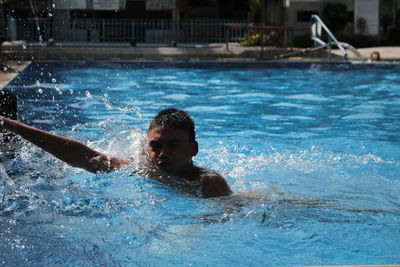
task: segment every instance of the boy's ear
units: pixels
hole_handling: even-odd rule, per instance
[[[198,146],[198,142],[196,141],[192,141],[192,143],[193,155],[192,155],[193,157],[197,155],[199,150]]]

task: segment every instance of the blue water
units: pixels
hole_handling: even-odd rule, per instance
[[[380,264],[400,264],[400,67],[396,65],[285,63],[177,63],[61,62],[33,62],[7,87],[18,96],[18,114],[21,121],[52,132],[77,139],[102,152],[125,158],[137,155],[150,120],[161,109],[175,107],[188,111],[196,122],[200,152],[196,159],[196,164],[214,169],[225,175],[234,192],[232,196],[213,199],[198,198],[135,173],[137,166],[107,174],[94,174],[67,166],[29,143],[17,141],[1,148],[0,183],[0,263],[9,266],[165,266],[233,266]]]

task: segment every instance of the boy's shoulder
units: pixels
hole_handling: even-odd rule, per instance
[[[230,194],[231,190],[226,180],[222,175],[215,171],[207,168],[199,167],[199,176],[202,187],[202,192],[204,197],[212,197],[225,196]]]

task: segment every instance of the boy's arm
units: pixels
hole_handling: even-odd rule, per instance
[[[0,116],[0,128],[4,128],[17,134],[61,160],[74,167],[82,168],[92,172],[103,171],[109,171],[118,167],[129,163],[129,161],[113,157],[108,156],[89,147],[78,141],[61,136],[29,126],[20,122]]]

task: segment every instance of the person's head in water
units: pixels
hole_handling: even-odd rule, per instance
[[[379,52],[375,51],[371,53],[370,58],[371,62],[376,62],[381,61],[380,54]]]
[[[158,113],[150,124],[148,131],[148,147],[147,147],[149,158],[156,168],[178,176],[181,176],[190,171],[193,166],[192,158],[198,154],[198,145],[195,136],[195,125],[193,120],[186,112],[176,109],[167,109]]]
[[[173,126],[173,127],[185,130],[189,136],[190,141],[195,141],[195,124],[193,120],[187,112],[173,108],[169,108],[171,109],[166,109],[159,112],[153,119],[149,126],[149,131],[154,128],[163,128],[167,126]]]

